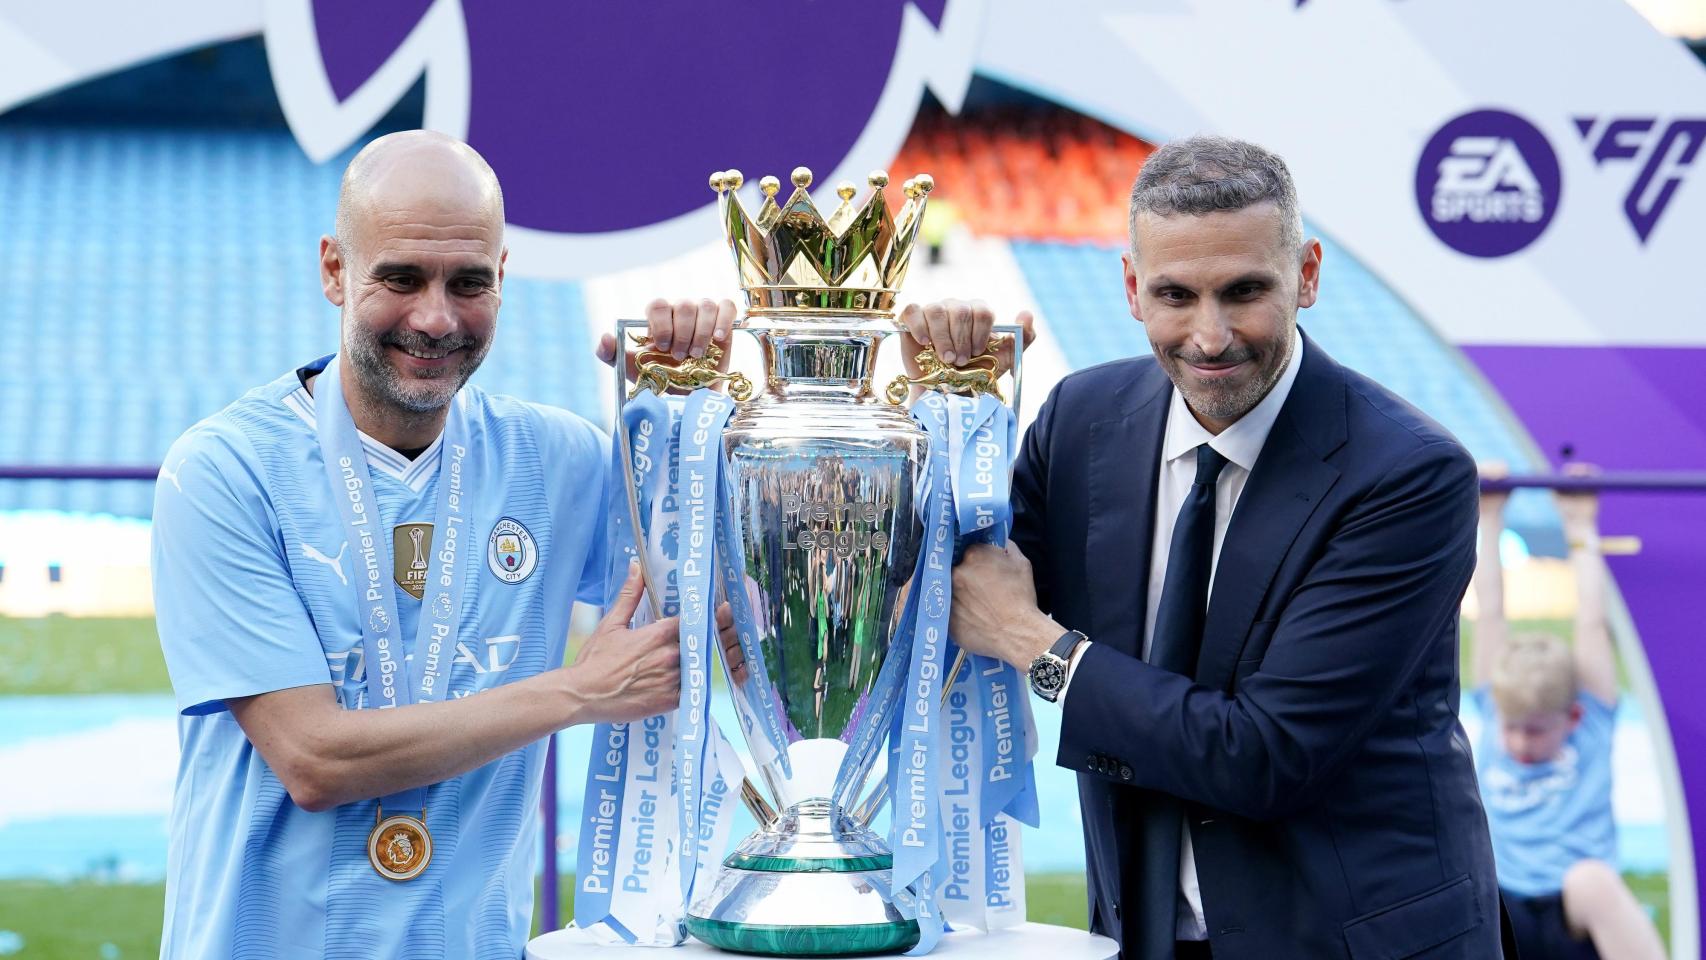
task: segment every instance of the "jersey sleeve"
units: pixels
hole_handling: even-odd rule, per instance
[[[592,532],[592,543],[587,549],[587,562],[580,572],[580,585],[575,592],[575,599],[602,609],[608,605],[614,592],[621,584],[621,577],[612,583],[611,562],[611,511],[614,506],[611,489],[614,484],[609,467],[611,444],[609,438],[599,435],[597,446],[601,468],[597,473],[599,484],[597,526]]]
[[[601,608],[607,604],[612,590],[610,567],[611,555],[609,516],[614,503],[612,489],[614,482],[611,460],[611,439],[589,425],[592,465],[587,485],[589,489],[596,485],[596,512],[587,518],[594,526],[575,599]]]
[[[179,708],[185,715],[223,711],[227,699],[331,681],[329,669],[311,620],[292,583],[276,517],[254,465],[256,459],[245,437],[234,428],[202,424],[173,444],[156,487],[151,552],[152,576],[158,632]]]
[[[1576,731],[1576,737],[1580,750],[1608,763],[1612,750],[1614,734],[1616,703],[1607,703],[1590,693],[1583,691],[1578,694],[1578,702],[1582,708],[1582,719]]]
[[[543,431],[548,442],[546,457],[555,465],[549,473],[560,480],[552,485],[552,509],[574,528],[576,541],[585,536],[586,549],[578,571],[561,573],[566,584],[572,584],[577,601],[603,607],[612,588],[607,588],[609,557],[609,523],[613,485],[610,437],[582,417],[565,409],[543,405],[531,405],[543,421]]]

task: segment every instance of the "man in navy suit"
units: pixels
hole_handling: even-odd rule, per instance
[[[1304,238],[1292,180],[1281,159],[1250,143],[1200,136],[1163,147],[1148,160],[1131,193],[1130,248],[1123,257],[1126,297],[1155,354],[1084,369],[1060,381],[1024,439],[1015,470],[1013,546],[971,548],[955,575],[952,635],[964,647],[1029,669],[1034,690],[1064,711],[1058,763],[1078,771],[1087,850],[1091,928],[1119,940],[1123,956],[1147,958],[1483,958],[1500,956],[1500,912],[1489,840],[1468,746],[1458,720],[1458,607],[1475,563],[1478,476],[1470,456],[1446,430],[1376,383],[1339,365],[1297,328],[1296,313],[1316,301],[1322,245]]]

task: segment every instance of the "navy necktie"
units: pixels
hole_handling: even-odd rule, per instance
[[[1213,555],[1216,483],[1228,460],[1206,443],[1197,446],[1197,474],[1180,510],[1171,537],[1163,588],[1152,636],[1150,663],[1186,676],[1194,676],[1206,615]]]

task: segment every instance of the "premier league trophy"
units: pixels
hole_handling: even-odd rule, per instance
[[[617,330],[639,345],[634,391],[622,394],[617,443],[628,508],[617,524],[630,527],[657,615],[679,612],[683,626],[683,705],[658,738],[670,761],[651,750],[640,790],[664,763],[682,840],[676,865],[688,933],[717,947],[746,953],[832,955],[898,952],[941,935],[930,870],[943,843],[938,772],[943,705],[961,666],[948,667],[947,607],[956,530],[948,470],[950,418],[965,422],[953,456],[974,448],[1004,517],[1012,411],[1000,401],[993,355],[951,368],[924,351],[918,377],[900,377],[879,389],[873,379],[880,344],[896,333],[895,302],[933,182],[926,174],[905,182],[905,205],[893,216],[884,198],[885,173],[871,173],[869,198],[855,205],[853,184],[838,186],[839,205],[825,218],[808,195],[812,172],[798,167],[787,202],[778,204],[779,180],[763,178],[761,210],[750,216],[735,193],[744,180],[737,170],[710,177],[749,306],[740,328],[757,338],[765,365],[762,394],[742,375],[717,373],[718,352],[682,363],[648,347],[629,320]],[[582,843],[582,874],[614,861],[599,884],[613,896],[648,862],[621,831],[644,814],[668,822],[669,815],[602,790],[597,781],[634,780],[638,723],[625,734],[609,730],[610,763],[598,759],[606,727],[596,733],[587,804],[609,797],[607,812],[588,817],[610,854]],[[709,615],[718,597],[730,603],[739,633],[745,680],[731,684],[740,733],[773,806],[744,778],[703,707],[711,691],[703,670],[717,644]],[[717,867],[719,829],[734,782],[760,825]],[[895,850],[870,824],[891,792],[899,801],[891,835],[921,867],[897,886]],[[935,397],[939,438],[903,407],[915,386],[959,394]],[[1015,683],[996,700],[1016,703],[1018,757],[996,781],[1027,770],[1022,688]],[[887,775],[868,793],[865,787],[887,741]],[[585,907],[614,919],[618,912],[605,897]],[[997,442],[977,443],[1000,428],[1007,438],[994,467]],[[966,774],[966,794],[981,797],[975,774]],[[684,404],[663,394],[695,391]],[[727,394],[702,388],[726,380]]]
[[[751,619],[763,655],[735,694],[749,746],[780,814],[738,845],[713,887],[689,905],[688,928],[698,938],[727,949],[765,952],[856,953],[906,950],[920,938],[914,909],[889,897],[892,856],[887,844],[853,813],[901,685],[877,686],[893,649],[923,532],[913,502],[929,452],[926,434],[902,408],[874,395],[873,378],[878,347],[895,329],[893,307],[932,183],[927,176],[909,182],[899,219],[891,222],[878,173],[864,209],[854,207],[854,187],[842,184],[838,209],[824,221],[806,192],[812,174],[801,167],[793,172],[794,193],[783,207],[772,203],[780,185],[770,176],[759,183],[766,199],[757,218],[749,218],[735,194],[742,177],[733,171],[711,178],[749,303],[745,325],[761,342],[768,392],[733,416],[724,436]],[[864,755],[849,755],[850,743],[862,746]],[[874,735],[855,736],[861,721]]]

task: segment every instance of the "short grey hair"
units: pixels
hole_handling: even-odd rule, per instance
[[[1274,203],[1281,220],[1282,238],[1290,250],[1301,251],[1303,235],[1294,182],[1282,158],[1254,143],[1219,136],[1197,135],[1163,145],[1146,160],[1131,190],[1128,217],[1130,249],[1137,252],[1137,223],[1141,214],[1169,217],[1178,215],[1201,216],[1214,212],[1239,210],[1261,203]]]

